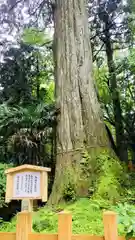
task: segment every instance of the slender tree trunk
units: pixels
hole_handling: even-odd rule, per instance
[[[106,22],[105,33],[105,41],[106,51],[108,66],[110,77],[110,83],[112,98],[113,104],[114,118],[115,122],[116,140],[117,151],[119,158],[123,161],[127,162],[128,158],[127,153],[127,148],[125,142],[124,130],[122,118],[122,112],[121,108],[119,95],[116,76],[116,71],[114,62],[113,57],[113,50],[110,37],[109,27],[109,23]]]
[[[83,189],[81,185],[78,184],[81,177],[81,165],[82,153],[86,150],[95,149],[101,147],[105,147],[109,145],[101,114],[100,108],[95,91],[92,75],[92,57],[89,32],[88,27],[88,22],[86,10],[86,0],[56,0],[55,21],[54,49],[55,51],[55,66],[56,88],[56,106],[60,113],[57,118],[57,145],[56,168],[55,178],[51,196],[50,195],[49,204],[56,204],[63,198],[64,192],[70,182],[77,183],[78,194],[86,194],[88,189],[86,184]]]
[[[37,100],[41,99],[40,98],[40,88],[39,75],[39,64],[38,55],[37,58],[37,63],[36,61],[37,67],[36,65],[37,70],[36,68],[37,73],[35,74],[37,74],[36,79],[36,92]]]

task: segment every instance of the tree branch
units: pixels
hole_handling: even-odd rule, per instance
[[[16,1],[16,3],[9,10],[9,12],[12,11],[19,3],[21,3],[23,0],[18,0],[18,1]],[[25,0],[24,0],[25,1]]]
[[[103,43],[100,48],[97,52],[93,58],[93,63],[95,61],[97,56],[103,48],[104,47],[104,43]]]

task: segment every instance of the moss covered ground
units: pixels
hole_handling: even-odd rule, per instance
[[[124,166],[122,166],[119,162],[113,155],[109,155],[108,152],[102,152],[102,154],[98,155],[94,158],[90,157],[87,153],[83,157],[83,165],[84,169],[88,169],[91,174],[87,176],[86,171],[85,174],[90,182],[89,187],[90,185],[89,191],[90,193],[89,198],[78,198],[75,190],[71,183],[70,188],[66,188],[64,194],[65,200],[69,201],[53,208],[46,206],[33,213],[33,231],[37,232],[46,233],[57,233],[58,215],[59,212],[65,210],[72,212],[72,227],[73,233],[77,234],[82,233],[87,233],[97,235],[103,235],[103,222],[102,220],[104,211],[107,210],[115,211],[118,215],[118,229],[119,235],[124,235],[131,232],[133,236],[135,233],[135,173],[128,173]],[[14,232],[16,227],[16,216],[9,222],[4,222],[0,218],[0,231]],[[89,168],[93,169],[92,173]]]
[[[117,212],[118,214],[118,223],[119,235],[123,235],[128,231],[125,226],[128,226],[128,224],[131,229],[131,226],[130,219],[134,220],[135,223],[135,209],[134,205],[124,204],[122,204],[110,205],[107,201],[99,199],[97,200],[91,200],[87,198],[82,198],[73,203],[65,204],[61,205],[54,209],[52,209],[46,206],[46,207],[41,208],[36,212],[33,213],[33,231],[35,232],[48,233],[57,233],[58,214],[60,211],[67,210],[71,212],[72,213],[73,225],[72,230],[73,228],[73,233],[86,233],[98,235],[103,235],[103,223],[102,219],[103,213],[106,210],[112,210]],[[1,222],[0,227],[0,231],[13,232],[15,231],[16,221],[16,215],[12,220],[12,221],[7,223]],[[129,222],[127,219],[129,216]]]

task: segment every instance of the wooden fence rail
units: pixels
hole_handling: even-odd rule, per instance
[[[22,212],[18,214],[17,218],[16,233],[5,233],[1,232],[0,235],[0,240],[124,240],[124,238],[122,237],[118,237],[117,228],[117,218],[116,213],[112,212],[104,212],[103,216],[104,230],[104,236],[92,236],[88,234],[81,234],[73,235],[72,232],[72,217],[71,213],[65,212],[63,212],[59,213],[58,220],[58,233],[56,234],[50,234],[32,233],[32,214],[29,212]]]

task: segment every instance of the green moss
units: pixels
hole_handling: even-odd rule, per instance
[[[72,229],[74,234],[79,234],[86,233],[94,235],[103,235],[103,223],[102,218],[104,210],[110,210],[114,211],[118,213],[118,227],[119,235],[125,235],[128,229],[130,229],[132,225],[134,228],[135,212],[135,206],[127,203],[123,204],[119,204],[111,205],[108,200],[103,200],[102,198],[98,199],[94,199],[82,198],[73,203],[63,204],[53,209],[48,207],[40,208],[38,212],[33,212],[33,231],[43,233],[57,233],[58,225],[58,212],[63,210],[67,210],[71,212],[73,221],[72,222]],[[0,223],[0,231],[11,232],[15,232],[16,228],[16,217],[14,217],[10,223]],[[134,231],[135,234],[135,228]]]
[[[54,208],[47,206],[38,210],[40,211],[33,213],[33,231],[40,232],[54,233],[57,232],[58,215],[57,213],[62,210],[68,210],[72,212],[73,222],[73,233],[86,233],[98,235],[103,235],[103,225],[102,218],[103,210],[116,210],[120,215],[119,206],[117,206],[117,202],[122,200],[126,201],[125,196],[127,185],[127,174],[124,166],[122,166],[116,157],[111,153],[105,150],[99,151],[95,155],[95,150],[91,155],[86,152],[82,154],[81,168],[82,170],[80,181],[76,184],[76,179],[73,175],[71,171],[67,171],[67,178],[69,180],[70,179],[69,183],[64,189],[64,197],[69,200],[73,200],[76,202],[63,203],[58,206]],[[86,183],[89,190],[89,198],[81,198],[77,200],[77,189],[78,184],[82,184],[82,188]],[[0,227],[0,231],[15,231],[16,221],[16,217],[9,223],[5,223],[1,222]],[[125,232],[124,228],[119,224],[119,230],[120,234],[126,233]],[[70,173],[73,176],[69,176]]]
[[[123,195],[124,195],[126,187],[127,177],[127,173],[125,168],[120,162],[112,151],[100,148],[100,149],[95,150],[95,149],[91,150],[91,152],[87,153],[88,152],[83,153],[82,160],[81,165],[82,163],[82,178],[84,182],[84,185],[88,184],[89,186],[89,196],[92,196],[97,199],[102,198],[110,201],[113,203],[120,200]]]
[[[95,202],[91,200],[84,198],[83,198],[71,204],[64,205],[66,204],[61,205],[54,209],[52,209],[48,207],[41,208],[39,211],[34,213],[33,216],[33,231],[37,232],[48,233],[53,233],[57,232],[58,214],[59,211],[64,209],[72,212],[73,226],[73,233],[82,233],[99,234],[103,234],[102,212],[102,210],[99,205]],[[7,231],[14,232],[15,230],[16,222],[16,218],[13,218],[11,222],[12,223],[4,223],[0,225],[0,231]]]
[[[98,196],[103,198],[112,202],[115,202],[119,200],[124,193],[125,189],[124,190],[124,186],[126,183],[126,176],[127,174],[125,168],[124,168],[116,157],[107,153],[108,152],[105,152],[101,154],[98,157],[100,161],[101,166],[100,168],[100,172],[98,178],[96,182],[96,190],[94,195],[95,195],[97,199],[97,195]]]

